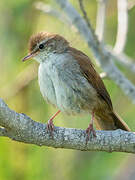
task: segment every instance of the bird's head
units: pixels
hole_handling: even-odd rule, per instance
[[[45,32],[41,32],[37,34],[32,36],[31,37],[29,41],[29,54],[23,58],[23,61],[25,61],[29,59],[33,58],[39,62],[40,63],[45,61],[45,60],[50,54],[55,53],[61,53],[65,51],[69,45],[69,43],[61,36],[57,34],[54,34]]]

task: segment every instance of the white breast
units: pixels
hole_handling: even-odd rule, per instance
[[[71,58],[73,57],[67,54],[52,54],[44,61],[46,62],[41,63],[39,67],[39,84],[41,92],[43,96],[47,101],[56,106],[62,111],[67,113],[71,113],[73,114],[75,113],[90,112],[94,105],[96,96],[96,93],[94,89],[82,75],[80,69],[80,68],[76,61]]]

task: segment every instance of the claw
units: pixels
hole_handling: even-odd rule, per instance
[[[87,135],[86,140],[86,144],[87,144],[90,138],[90,134],[94,136],[92,137],[96,137],[96,132],[93,127],[93,124],[89,124],[88,128],[86,130],[86,137]]]
[[[48,120],[47,127],[47,131],[53,131],[54,129],[54,125],[52,120],[50,120],[52,119]]]
[[[95,136],[96,138],[96,131],[95,131],[93,126],[94,118],[94,110],[92,113],[92,118],[91,122],[86,130],[86,136],[87,134],[86,141],[86,146],[90,138],[90,134],[92,134],[94,138]]]
[[[50,119],[49,121],[48,119],[47,128],[47,132],[50,132],[51,136],[53,136],[54,126],[52,119]]]

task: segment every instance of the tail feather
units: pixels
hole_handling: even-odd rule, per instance
[[[119,130],[120,129],[127,131],[131,131],[127,124],[119,117],[119,115],[114,112],[113,111],[112,116],[113,118],[116,126]]]
[[[100,112],[96,112],[95,115],[95,122],[97,129],[104,130],[112,130],[121,129],[126,131],[130,131],[130,129],[126,123],[114,112],[113,111],[111,112],[106,113],[101,111]]]

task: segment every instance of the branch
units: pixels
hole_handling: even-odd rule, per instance
[[[97,11],[96,28],[96,31],[95,32],[97,36],[99,41],[102,41],[104,38],[105,22],[106,16],[106,10],[107,2],[109,1],[105,0],[97,0],[98,4]]]
[[[83,0],[79,0],[79,2],[80,8],[83,14],[83,16],[86,22],[88,27],[90,28],[91,25],[90,25],[88,17],[83,4]]]
[[[124,53],[122,52],[118,54],[115,52],[111,46],[106,46],[106,50],[110,53],[111,56],[114,60],[115,61],[119,63],[124,66],[124,67],[129,69],[132,73],[135,73],[135,63],[133,62],[134,60],[129,57]]]
[[[113,59],[119,61],[117,62],[121,64],[130,70],[131,72],[135,73],[135,65],[132,59],[125,55],[123,52],[126,43],[128,28],[128,4],[127,0],[117,0],[118,8],[118,25],[116,42],[114,48],[113,48],[109,46],[105,47],[107,48],[107,51],[109,51]],[[101,41],[103,40],[105,25],[106,12],[107,0],[97,0],[98,2],[97,15],[96,30],[96,34],[98,37],[99,41]]]
[[[112,152],[114,151],[118,152],[122,152],[135,153],[135,134],[131,132],[121,131],[123,130],[107,131],[96,131],[97,138],[93,137],[89,140],[87,146],[86,143],[85,131],[84,130],[69,128],[57,127],[56,126],[53,134],[53,138],[47,131],[46,124],[44,124],[34,121],[29,117],[24,114],[18,113],[12,110],[6,105],[2,99],[0,99],[0,126],[4,127],[0,129],[0,136],[3,136],[8,137],[13,140],[25,143],[33,144],[41,146],[48,146],[56,148],[74,149],[78,150],[87,151],[101,151]]]
[[[133,60],[123,53],[124,48],[126,43],[128,28],[128,4],[127,0],[117,0],[118,8],[118,26],[116,42],[114,48],[113,48],[109,46],[105,47],[107,48],[107,51],[109,51],[113,59],[118,61],[118,63],[119,63],[130,70],[131,72],[135,73],[135,65],[133,61]],[[97,36],[98,36],[99,41],[102,41],[104,36],[105,23],[107,0],[97,0],[98,2],[97,14],[96,31],[95,31]]]
[[[128,4],[127,0],[117,0],[118,12],[118,23],[117,36],[115,45],[114,50],[117,53],[121,53],[124,49],[126,42],[127,38],[128,26]]]
[[[114,48],[109,47],[111,46],[106,46],[106,49],[109,53],[110,51],[111,58],[118,61],[118,63],[120,63],[127,68],[132,72],[135,73],[135,64],[133,61],[133,60],[123,53],[124,48],[126,43],[128,28],[128,5],[127,0],[119,0],[117,1],[118,5],[118,26],[116,42]],[[101,41],[103,40],[105,25],[105,18],[106,10],[107,0],[98,0],[97,19],[96,26],[96,30],[95,32],[97,36],[99,41]],[[87,16],[87,14],[84,8],[82,0],[79,0],[80,6],[81,9],[84,15],[84,18],[89,28],[90,28],[90,25],[89,20]]]

